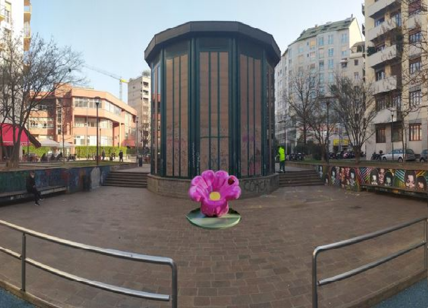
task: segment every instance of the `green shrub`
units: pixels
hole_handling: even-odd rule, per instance
[[[106,157],[109,157],[111,153],[115,153],[116,157],[118,157],[120,150],[122,150],[124,155],[129,154],[129,149],[126,147],[103,146],[102,146],[99,146],[98,149],[99,155],[101,155],[104,149]],[[78,158],[87,158],[89,153],[91,157],[96,155],[96,146],[75,146],[75,152]]]

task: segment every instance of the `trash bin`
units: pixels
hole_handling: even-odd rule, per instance
[[[142,167],[143,165],[143,157],[141,156],[138,157],[139,167]]]

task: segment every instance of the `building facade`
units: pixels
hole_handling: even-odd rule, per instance
[[[417,154],[427,148],[428,140],[427,136],[428,126],[427,101],[427,91],[423,84],[426,80],[426,70],[427,60],[426,56],[427,30],[426,0],[403,1],[393,0],[389,1],[383,0],[366,0],[362,10],[365,17],[365,25],[368,60],[366,64],[367,81],[373,83],[373,91],[376,103],[375,107],[377,114],[373,122],[373,135],[367,144],[367,153],[382,151],[387,154],[393,150],[406,148],[411,149]]]
[[[150,115],[151,110],[150,109],[151,83],[150,72],[147,76],[143,75],[134,79],[130,79],[128,85],[128,105],[132,107],[137,111],[138,121],[138,131],[140,146],[147,148],[150,142]]]
[[[137,114],[136,110],[107,92],[75,87],[64,85],[38,104],[37,109],[31,112],[28,124],[28,127],[32,135],[38,139],[42,144],[44,140],[49,139],[60,143],[60,148],[64,142],[65,146],[73,154],[75,146],[97,146],[97,109],[96,102],[99,98],[98,112],[99,128],[99,146],[122,146],[135,147],[136,130],[135,132]]]
[[[280,144],[287,145],[287,149],[292,151],[301,137],[301,129],[296,124],[293,111],[287,103],[288,97],[293,94],[293,78],[298,74],[303,73],[315,77],[319,82],[319,92],[328,96],[328,86],[334,82],[337,75],[343,75],[356,80],[364,79],[364,41],[356,18],[351,17],[344,20],[318,25],[303,31],[299,37],[291,44],[283,54],[279,63],[275,68],[276,86],[276,138]],[[340,124],[339,123],[330,138],[330,151],[337,151],[347,147],[348,141]]]

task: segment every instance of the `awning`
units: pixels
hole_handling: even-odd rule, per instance
[[[15,140],[18,139],[19,127],[20,126],[15,125],[15,129],[12,124],[4,123],[0,125],[0,135],[1,133],[0,145],[1,143],[5,146],[13,146],[14,144],[13,139],[14,141],[14,135],[12,134],[15,134]],[[27,129],[23,128],[20,139],[21,146],[25,146],[31,143],[37,148],[41,146],[39,141],[33,136],[31,134]]]
[[[40,140],[40,142],[41,146],[46,147],[60,147],[60,144],[57,142],[53,140],[49,139],[43,139],[45,140]]]

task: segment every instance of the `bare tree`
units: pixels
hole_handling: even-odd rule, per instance
[[[360,80],[353,80],[348,77],[337,75],[334,83],[329,86],[331,94],[335,97],[333,105],[333,109],[337,117],[337,120],[344,126],[354,152],[355,153],[356,163],[359,163],[362,145],[373,135],[374,131],[369,129],[377,113],[375,106],[375,99],[370,84]]]
[[[82,59],[80,54],[72,51],[70,47],[60,48],[53,40],[47,41],[36,35],[32,39],[29,50],[24,52],[21,38],[17,38],[12,36],[5,36],[2,41],[4,48],[0,55],[0,104],[2,107],[4,120],[10,122],[18,133],[13,135],[13,148],[9,163],[9,167],[17,167],[19,164],[19,156],[21,135],[29,118],[31,111],[36,109],[40,102],[51,95],[65,83],[76,84],[84,81],[84,78],[80,77],[79,73],[83,63]]]
[[[307,145],[308,131],[310,126],[309,121],[315,103],[316,103],[320,88],[319,80],[317,76],[309,71],[300,71],[295,74],[290,76],[289,92],[284,92],[284,100],[288,103],[296,123],[294,123],[296,127],[300,127],[303,134],[303,143]]]

